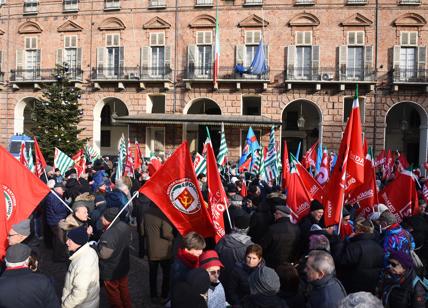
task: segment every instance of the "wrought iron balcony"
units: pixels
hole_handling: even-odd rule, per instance
[[[393,74],[393,81],[396,83],[402,82],[409,83],[428,83],[428,70],[426,69],[421,70],[415,69],[407,69],[395,68]]]
[[[330,67],[322,67],[318,68],[310,67],[303,67],[293,66],[287,68],[287,76],[286,80],[297,81],[321,81],[326,82],[330,81],[334,82],[351,81],[374,81],[374,74],[373,70],[356,68],[345,68],[341,70],[337,71],[336,68]]]
[[[267,73],[263,74],[256,75],[248,73],[241,73],[236,71],[234,67],[219,67],[218,80],[228,81],[227,80],[243,81],[247,80],[248,81],[269,81],[269,70]],[[193,80],[209,80],[213,78],[213,66],[212,65],[208,66],[188,66],[186,73],[186,79]]]
[[[371,69],[367,68],[361,68],[345,67],[340,69],[339,73],[339,77],[340,81],[373,81],[375,80],[375,76],[374,71],[371,67]]]
[[[56,81],[56,69],[20,69],[18,70],[11,70],[10,75],[10,80],[14,82],[26,82],[49,81]],[[70,81],[78,81],[82,80],[83,71],[79,68],[74,69],[68,69],[67,75]]]
[[[95,80],[114,81],[120,80],[123,81],[129,80],[130,81],[165,80],[171,80],[171,68],[168,66],[144,67],[118,67],[106,67],[102,69],[93,68],[92,70],[91,79]]]

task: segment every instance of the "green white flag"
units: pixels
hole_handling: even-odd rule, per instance
[[[206,174],[207,169],[205,157],[198,153],[197,152],[194,161],[194,167],[196,175],[197,176],[200,174]]]
[[[222,123],[221,134],[221,138],[219,151],[217,157],[217,164],[220,166],[225,166],[227,162],[227,158],[228,152],[227,144],[224,129],[224,123]]]
[[[68,156],[57,148],[55,148],[54,165],[54,167],[59,169],[62,175],[64,175],[66,171],[67,171],[74,166],[75,163],[73,159]]]

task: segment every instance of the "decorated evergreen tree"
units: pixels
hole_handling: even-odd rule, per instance
[[[78,135],[85,129],[77,127],[82,118],[83,112],[78,101],[81,96],[80,90],[75,87],[69,80],[69,70],[67,65],[62,66],[57,66],[53,75],[56,81],[54,83],[47,85],[43,92],[43,97],[36,101],[32,114],[34,125],[31,132],[36,136],[47,161],[53,162],[54,156],[54,148],[57,147],[70,156],[74,154],[86,143],[87,139],[79,139]]]

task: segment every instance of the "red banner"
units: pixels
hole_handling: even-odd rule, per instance
[[[283,152],[282,169],[283,167],[282,174],[282,188],[284,191],[288,184],[287,183],[288,179],[290,175],[290,167],[288,149],[287,144],[285,139],[284,141]]]
[[[292,215],[294,219],[298,221],[304,217],[307,216],[310,210],[310,203],[312,200],[312,196],[305,187],[301,177],[300,177],[298,172],[295,168],[291,168],[293,169],[289,175],[288,184],[287,204],[292,211]]]
[[[311,196],[313,200],[314,199],[315,199],[321,202],[322,201],[324,192],[322,187],[312,176],[301,164],[297,162],[296,164],[296,168],[304,186]]]

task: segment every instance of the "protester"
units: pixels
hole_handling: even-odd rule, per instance
[[[111,192],[107,192],[105,196],[106,204],[106,208],[116,208],[120,211],[125,205],[128,201],[129,189],[127,185],[121,180],[116,182],[116,186]],[[124,222],[129,222],[128,210],[124,210],[120,215],[120,219]]]
[[[356,292],[358,293],[354,293],[350,294],[343,299],[339,302],[338,308],[383,308],[382,302],[372,294],[368,292]]]
[[[60,307],[60,303],[56,294],[52,281],[43,274],[35,273],[29,269],[29,259],[31,251],[30,247],[24,244],[19,243],[8,247],[5,258],[6,266],[6,270],[0,278],[0,307],[9,308],[55,308]]]
[[[305,306],[305,299],[302,291],[300,286],[301,284],[299,274],[295,266],[289,263],[285,263],[278,266],[275,270],[279,277],[280,281],[280,291],[278,292],[278,296],[285,300],[289,308],[299,308]]]
[[[300,220],[299,224],[301,231],[301,237],[303,245],[302,248],[302,252],[307,252],[307,245],[310,232],[312,225],[316,224],[322,227],[322,219],[324,211],[324,207],[323,206],[319,201],[314,199],[311,203],[310,208],[310,213],[306,216]]]
[[[65,244],[66,238],[66,232],[78,227],[84,225],[84,226],[90,236],[93,232],[92,228],[89,224],[88,220],[89,218],[88,209],[86,206],[86,202],[80,201],[75,201],[72,206],[73,212],[66,217],[66,218],[61,220],[58,224],[59,228],[59,237]]]
[[[118,307],[131,307],[131,301],[128,288],[128,275],[130,263],[129,257],[130,231],[130,227],[118,218],[112,225],[113,221],[119,213],[119,209],[115,208],[106,209],[101,218],[102,224],[106,229],[101,236],[97,249],[99,258],[100,272],[100,278],[103,282],[104,286],[106,290],[110,305]]]
[[[184,275],[183,280],[178,281],[175,287],[172,292],[171,305],[172,308],[208,308],[207,299],[208,295],[207,295],[210,284],[210,278],[208,273],[205,269],[201,268],[194,268],[189,271]]]
[[[202,253],[200,257],[200,267],[206,270],[210,277],[210,286],[208,290],[208,308],[219,308],[226,307],[226,303],[225,292],[222,284],[219,280],[220,274],[220,269],[223,265],[220,260],[216,251],[212,250],[209,250]]]
[[[70,259],[71,262],[68,269],[65,279],[61,302],[62,302],[62,308],[74,307],[97,308],[99,305],[99,293],[100,289],[99,282],[99,276],[98,257],[96,252],[93,248],[89,246],[88,239],[88,233],[85,226],[83,225],[69,231],[67,234],[67,239],[66,244],[71,254]]]
[[[254,243],[261,245],[263,237],[268,230],[269,226],[273,221],[273,216],[271,210],[273,206],[277,205],[281,205],[285,204],[285,200],[283,195],[277,193],[273,193],[267,196],[265,200],[261,200],[261,191],[260,187],[256,185],[251,185],[249,192],[250,194],[247,199],[250,199],[252,207],[256,207],[254,211],[249,211],[250,213],[253,212],[251,215],[250,225],[250,229],[248,233]]]

